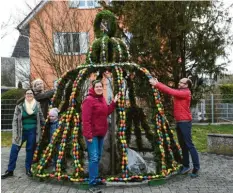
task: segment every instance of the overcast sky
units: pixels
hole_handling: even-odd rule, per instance
[[[1,29],[1,33],[0,52],[0,56],[3,57],[10,57],[13,51],[15,45],[18,38],[19,34],[18,30],[16,28],[19,23],[23,20],[28,13],[30,13],[30,9],[28,8],[27,4],[33,7],[40,1],[38,0],[1,0],[0,3],[0,11],[1,17],[0,15]],[[3,24],[3,23],[7,23],[7,27],[2,28]],[[3,38],[1,37],[5,34],[7,35]]]
[[[19,33],[16,29],[17,25],[23,20],[30,11],[30,10],[27,5],[27,4],[33,8],[37,5],[40,0],[1,0],[0,3],[0,11],[1,17],[0,15],[1,31],[1,37],[6,33],[7,35],[3,38],[0,41],[0,56],[3,57],[10,57],[12,53],[17,40],[19,35]],[[232,61],[230,65],[229,64],[228,69],[232,74],[233,72],[233,46],[227,50],[230,55],[230,57],[229,57]],[[232,4],[232,0],[224,0],[225,4],[230,5],[231,2]],[[2,23],[8,23],[8,27],[6,28],[2,28]],[[233,7],[231,10],[231,14],[233,17]],[[232,34],[233,32],[233,25],[232,27]]]

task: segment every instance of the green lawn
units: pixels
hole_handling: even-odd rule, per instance
[[[207,135],[210,133],[227,134],[233,134],[233,125],[214,125],[200,126],[194,125],[193,128],[192,133],[193,141],[196,147],[199,152],[207,152]]]
[[[11,147],[12,143],[12,132],[10,131],[2,131],[1,134],[1,147]],[[24,143],[22,147],[25,147],[26,144]]]
[[[1,134],[1,147],[10,147],[12,143],[12,132],[8,131],[2,131]]]
[[[195,145],[199,152],[206,152],[207,150],[207,135],[210,133],[230,134],[233,134],[233,126],[231,125],[216,125],[198,126],[194,125],[193,127],[192,134],[193,140]],[[12,140],[11,135],[12,137],[12,132],[1,132],[1,146],[4,147],[10,147],[11,145]]]

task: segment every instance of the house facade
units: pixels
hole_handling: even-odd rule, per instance
[[[26,34],[22,32],[19,37],[17,41],[16,45],[14,49],[11,57],[15,60],[15,85],[17,88],[18,83],[21,82],[23,88],[27,88],[30,87],[30,67],[29,48],[29,40],[27,32]]]
[[[89,45],[94,39],[93,23],[96,15],[100,9],[100,7],[97,1],[89,1],[41,1],[21,23],[17,27],[21,34],[28,34],[29,46],[30,74],[31,80],[38,78],[41,78],[45,83],[47,89],[53,88],[54,81],[66,71],[76,68],[77,66],[85,61],[85,54],[87,53]]]

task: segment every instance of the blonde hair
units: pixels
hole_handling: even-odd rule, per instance
[[[35,89],[36,83],[39,82],[43,82],[44,84],[43,80],[42,80],[39,78],[32,81],[32,88]]]

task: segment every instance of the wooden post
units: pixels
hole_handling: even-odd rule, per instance
[[[115,146],[116,148],[115,143],[115,133],[116,117],[116,110],[112,113],[111,118],[111,174],[114,175],[115,173],[115,165],[116,167],[115,158]]]

